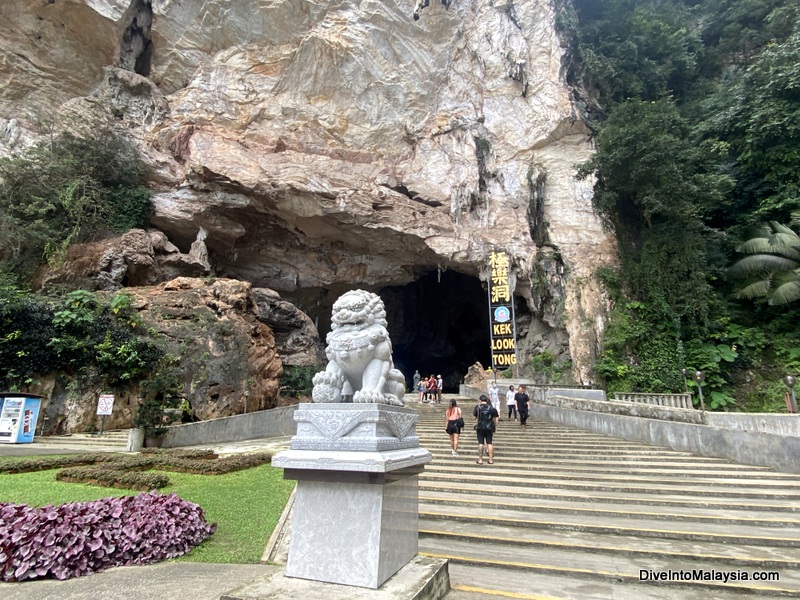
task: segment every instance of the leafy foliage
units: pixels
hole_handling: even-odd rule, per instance
[[[26,505],[0,503],[0,581],[21,581],[48,577],[62,580],[105,570],[114,566],[147,564],[183,555],[212,535],[217,527],[206,522],[203,509],[172,494],[167,495],[151,492],[132,497],[106,498],[92,502],[70,503],[55,507],[33,508]]]
[[[144,400],[133,421],[136,426],[144,428],[145,437],[158,437],[166,434],[168,424],[180,418],[177,412],[168,412],[168,409],[177,409],[181,403],[180,391],[181,385],[175,365],[178,361],[178,356],[166,355],[163,360],[160,368],[154,371],[151,378],[142,381],[141,387],[144,396]]]
[[[765,275],[738,295],[743,298],[767,295],[774,304],[794,297],[793,271],[784,271],[781,280],[775,265],[792,267],[793,231],[780,225],[800,203],[800,12],[796,4],[773,0],[695,0],[609,0],[601,2],[576,1],[574,16],[564,9],[561,22],[572,43],[573,81],[593,97],[597,152],[578,172],[596,178],[594,206],[620,244],[620,270],[600,272],[614,303],[596,371],[611,391],[684,391],[681,369],[705,371],[707,407],[727,409],[734,405],[734,385],[743,369],[783,370],[793,367],[777,349],[779,339],[793,346],[798,313],[781,314],[761,307],[743,309],[726,277],[728,265],[734,260],[734,241],[764,218],[776,221],[740,247],[752,253],[731,272],[760,267]],[[748,345],[742,330],[761,343]]]
[[[737,292],[737,297],[748,298],[768,297],[769,304],[784,304],[800,299],[800,236],[789,227],[773,221],[768,225],[764,225],[756,235],[737,247],[737,251],[751,255],[736,262],[729,270],[729,274],[735,277],[739,276],[750,277],[750,282]],[[794,213],[793,222],[795,226],[800,225],[800,213]]]
[[[702,43],[696,28],[687,28],[685,24],[694,11],[682,2],[642,2],[638,0],[577,0],[575,4],[579,25],[577,32],[578,45],[577,54],[581,65],[583,84],[607,106],[631,98],[657,100],[669,92],[683,91],[694,79],[698,66],[698,55],[702,50]]]
[[[56,469],[62,469],[57,475],[56,480],[136,490],[149,490],[168,486],[171,482],[166,475],[159,473],[146,473],[141,471],[152,469],[207,475],[220,475],[252,468],[270,462],[272,454],[268,452],[249,453],[220,458],[212,450],[192,449],[144,449],[140,455],[110,454],[85,454],[0,461],[0,473],[20,473]]]
[[[0,225],[0,268],[22,275],[30,274],[42,261],[62,257],[71,243],[88,240],[108,230],[119,232],[134,227],[145,227],[151,207],[149,191],[139,185],[143,172],[135,146],[111,129],[100,128],[86,131],[79,136],[68,132],[61,133],[35,145],[21,155],[0,158],[0,212],[4,215]]]
[[[84,483],[106,487],[112,487],[123,489],[148,491],[165,487],[169,485],[170,481],[167,475],[160,473],[130,471],[112,468],[105,466],[80,466],[65,468],[58,472],[56,480],[77,483]]]
[[[290,365],[283,366],[283,373],[280,379],[280,392],[282,396],[295,398],[302,397],[310,397],[313,389],[313,385],[312,380],[315,373],[321,369],[321,367],[305,367]]]
[[[566,372],[569,372],[571,365],[569,362],[559,362],[551,352],[545,350],[538,353],[529,359],[526,365],[534,378],[541,378],[547,384],[561,382]],[[502,372],[503,377],[508,378],[513,374],[513,369],[507,369]]]
[[[137,318],[130,307],[130,299],[124,294],[118,294],[107,300],[96,294],[83,290],[76,290],[59,299],[24,293],[17,286],[0,286],[0,363],[4,370],[0,372],[0,386],[16,389],[31,382],[35,376],[56,372],[62,372],[74,375],[92,373],[111,388],[118,388],[131,383],[140,381],[160,366],[165,355],[154,342],[141,337]]]

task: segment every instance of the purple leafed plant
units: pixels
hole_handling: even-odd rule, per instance
[[[24,505],[0,503],[0,581],[20,581],[37,578],[51,577],[62,580],[104,570],[116,566],[143,565],[183,555],[215,533],[216,525],[207,523],[202,508],[173,494],[166,495],[150,491],[132,497],[106,498],[95,501],[34,508]]]

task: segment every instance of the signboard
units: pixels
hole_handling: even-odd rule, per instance
[[[509,274],[510,264],[508,255],[504,252],[494,252],[490,254],[489,264],[490,272],[488,289],[490,316],[490,330],[493,370],[501,370],[516,365],[516,352],[515,343],[516,339],[514,305]]]
[[[99,396],[97,411],[96,415],[104,416],[111,415],[113,410],[114,395],[108,394],[103,394]]]

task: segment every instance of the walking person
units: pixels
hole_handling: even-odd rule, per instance
[[[510,420],[513,413],[514,421],[518,420],[517,416],[517,412],[514,386],[510,384],[506,397],[508,409],[508,419]]]
[[[515,401],[517,409],[519,413],[520,425],[523,430],[526,429],[526,424],[529,413],[529,397],[526,391],[526,386],[520,385],[516,394],[515,395]]]
[[[437,400],[437,386],[438,386],[436,377],[432,374],[428,379],[427,390],[428,399],[429,398],[431,403],[435,403]]]
[[[493,381],[489,389],[490,402],[491,402],[493,408],[500,414],[500,407],[499,390],[496,381]]]
[[[499,414],[492,406],[487,395],[481,395],[479,399],[480,403],[476,405],[473,411],[473,415],[475,418],[475,429],[477,434],[478,448],[478,457],[477,464],[483,464],[484,453],[488,454],[488,464],[494,464],[493,457],[493,435]]]
[[[459,437],[463,423],[462,411],[457,405],[456,399],[452,399],[446,412],[446,432],[449,433],[452,452],[452,456],[454,457],[458,456],[458,445]]]

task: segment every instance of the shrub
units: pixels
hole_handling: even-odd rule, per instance
[[[135,383],[168,366],[168,358],[154,342],[143,338],[131,309],[124,304],[130,300],[123,294],[118,294],[108,300],[85,290],[76,290],[61,298],[53,298],[25,293],[13,284],[0,285],[0,363],[4,368],[0,373],[0,387],[19,389],[37,375],[62,372],[83,377],[90,372],[100,378],[107,387],[114,389]]]
[[[82,466],[65,468],[58,472],[55,478],[59,481],[88,484],[123,489],[140,490],[144,491],[163,488],[170,484],[169,476],[161,473],[133,471],[110,466]],[[123,466],[130,468],[129,464]]]
[[[321,369],[321,367],[305,367],[288,365],[283,368],[283,374],[280,379],[280,392],[281,396],[294,398],[311,396],[313,388],[312,380],[315,373]]]
[[[183,555],[212,535],[217,525],[207,523],[201,508],[173,494],[167,495],[151,492],[131,497],[107,498],[92,502],[75,503],[39,508],[0,502],[0,581],[19,581],[50,577],[62,580],[101,571],[116,566],[143,565]]]
[[[159,468],[170,471],[208,475],[219,475],[251,468],[270,462],[272,454],[268,452],[260,452],[256,453],[241,454],[215,460],[191,460],[166,456],[160,458]]]
[[[143,177],[143,164],[133,143],[110,128],[85,129],[79,136],[65,131],[36,144],[20,155],[0,158],[0,211],[5,215],[0,230],[0,265],[17,274],[29,275],[43,259],[60,259],[71,243],[85,241],[111,230],[119,232],[129,228],[145,226],[151,209],[150,192],[139,185]]]
[[[142,448],[139,453],[147,455],[166,456],[177,458],[201,460],[209,460],[218,458],[218,455],[213,450],[209,449],[179,448]]]
[[[6,474],[23,473],[50,470],[68,466],[72,466],[92,464],[97,461],[95,457],[100,455],[72,455],[74,456],[51,457],[44,457],[19,460],[4,460],[0,461],[0,473]]]
[[[61,468],[56,480],[135,490],[150,490],[164,487],[170,484],[169,478],[163,474],[140,472],[151,469],[206,475],[220,475],[259,466],[270,462],[272,454],[268,452],[241,454],[220,459],[211,449],[163,449],[143,449],[141,455],[111,454],[84,454],[61,457],[47,457],[19,460],[0,461],[0,473],[20,473]]]

